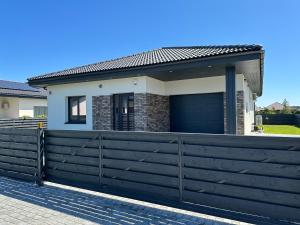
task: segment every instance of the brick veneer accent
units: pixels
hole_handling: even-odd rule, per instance
[[[170,130],[170,118],[169,107],[169,96],[165,96],[147,93],[134,93],[134,108],[135,130],[138,131],[166,132]]]
[[[244,134],[244,91],[237,91],[236,96],[237,101],[236,104],[237,122],[237,134],[242,135]],[[226,93],[223,94],[224,104],[224,132],[225,134],[228,133],[227,126],[227,116],[226,97]]]
[[[245,129],[244,120],[244,107],[245,109],[244,102],[244,91],[237,91],[237,96],[236,94],[237,101],[236,105],[237,109],[237,134],[242,135],[244,134],[244,127]]]
[[[92,107],[93,125],[93,129],[96,130],[112,130],[113,128],[113,98],[110,94],[105,96],[93,96],[92,99]]]

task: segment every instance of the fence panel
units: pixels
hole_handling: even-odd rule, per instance
[[[297,125],[296,116],[295,114],[262,114],[263,122],[263,124],[268,125]]]
[[[51,131],[47,131],[45,134],[46,166],[46,176],[48,180],[60,182],[61,181],[73,182],[84,185],[98,185],[100,181],[99,180],[99,132],[77,132],[75,131],[71,132],[59,131],[55,132]]]
[[[300,114],[296,114],[295,117],[296,122],[296,126],[300,127]]]
[[[47,128],[47,119],[39,118],[33,118],[23,119],[19,118],[21,119],[0,119],[0,129],[3,128],[23,128],[31,129],[38,128],[38,123],[42,123],[43,127],[41,128]]]
[[[39,182],[41,177],[38,177],[38,164],[39,144],[38,133],[41,130],[35,129],[0,129],[0,174],[4,176],[26,180]]]
[[[300,139],[298,138],[251,137],[238,137],[206,135],[201,135],[201,139],[195,135],[183,135],[184,169],[183,174],[184,178],[183,183],[184,188],[183,195],[183,200],[195,203],[203,204],[235,211],[241,211],[261,215],[267,215],[273,218],[285,217],[294,220],[300,220],[300,215]]]
[[[300,138],[272,137],[237,136],[194,134],[130,132],[96,131],[59,131],[47,130],[45,139],[47,155],[47,179],[58,182],[75,182],[77,186],[86,184],[96,187],[112,187],[125,192],[129,190],[134,192],[138,195],[147,195],[162,199],[172,199],[184,204],[204,205],[227,210],[263,216],[283,220],[300,221]]]

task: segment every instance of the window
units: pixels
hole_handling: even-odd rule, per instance
[[[68,100],[68,114],[69,118],[68,119],[68,123],[86,123],[86,97],[84,96],[76,96],[72,97],[69,97]]]
[[[47,116],[47,106],[34,106],[34,118],[46,118]]]

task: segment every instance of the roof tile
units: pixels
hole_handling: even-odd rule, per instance
[[[47,78],[60,77],[64,77],[76,74],[80,74],[94,72],[111,71],[109,70],[124,69],[166,63],[187,60],[192,59],[209,57],[213,56],[249,52],[262,50],[262,47],[259,45],[226,45],[224,46],[202,46],[180,47],[167,47],[149,51],[136,54],[111,60],[96,63],[73,68],[68,69],[56,72],[45,74],[29,78],[28,80],[37,80]]]

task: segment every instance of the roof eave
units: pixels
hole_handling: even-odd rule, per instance
[[[60,76],[48,78],[32,79],[28,78],[28,82],[30,86],[41,87],[45,87],[51,85],[70,83],[91,81],[95,80],[104,79],[112,79],[129,77],[146,75],[146,73],[150,73],[159,70],[172,70],[176,68],[184,69],[184,67],[189,67],[194,64],[198,66],[205,66],[223,63],[226,64],[231,65],[239,61],[253,60],[256,59],[260,60],[260,66],[261,64],[260,73],[260,88],[261,90],[258,96],[261,96],[262,92],[263,76],[263,57],[264,51],[260,49],[259,51],[255,51],[225,55],[213,56],[205,58],[192,59],[179,61],[175,62],[156,64],[130,68],[121,69],[105,71],[93,72],[76,74],[70,75]]]

